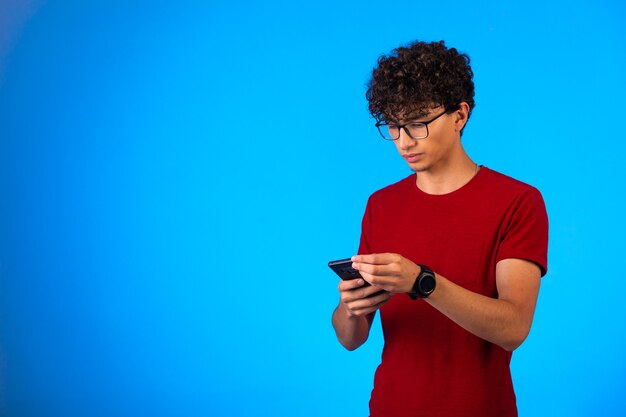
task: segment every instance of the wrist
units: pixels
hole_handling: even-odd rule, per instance
[[[434,272],[428,267],[424,265],[418,264],[419,270],[416,277],[412,288],[407,294],[414,300],[420,298],[428,298],[434,291],[436,287],[436,277]]]

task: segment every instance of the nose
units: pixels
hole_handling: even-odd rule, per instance
[[[404,127],[400,130],[400,135],[398,139],[397,138],[398,145],[400,149],[407,149],[411,147],[415,144],[416,141],[409,136]]]

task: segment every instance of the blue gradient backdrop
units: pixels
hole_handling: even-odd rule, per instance
[[[530,339],[514,354],[512,366],[521,416],[624,416],[626,323],[624,267],[624,112],[626,51],[625,6],[619,1],[429,2],[309,2],[33,1],[0,0],[0,413],[9,416],[364,416],[382,343],[378,323],[367,345],[346,353],[335,340],[329,317],[337,301],[336,281],[326,261],[352,255],[357,248],[361,216],[369,193],[410,173],[391,145],[380,141],[365,108],[364,86],[378,55],[413,39],[443,40],[472,56],[478,103],[463,139],[474,160],[539,187],[544,195],[551,219],[550,270],[544,281]]]

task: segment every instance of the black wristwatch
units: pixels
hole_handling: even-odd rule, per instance
[[[421,268],[421,272],[419,273],[411,290],[408,294],[410,298],[414,300],[418,298],[427,298],[435,290],[436,284],[436,280],[435,275],[431,269],[425,265],[417,264]]]

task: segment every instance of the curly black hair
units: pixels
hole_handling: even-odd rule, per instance
[[[388,55],[381,56],[369,82],[366,95],[371,115],[379,121],[396,121],[400,118],[420,117],[433,107],[442,106],[449,111],[455,110],[462,101],[468,103],[471,112],[474,107],[474,91],[473,74],[468,55],[459,53],[456,49],[446,47],[444,41],[428,43],[417,41],[405,47],[396,48]]]

